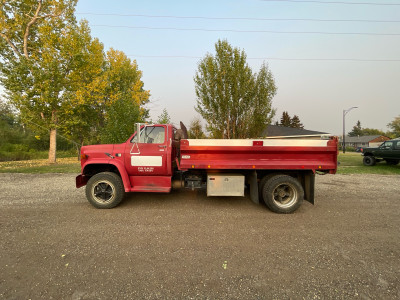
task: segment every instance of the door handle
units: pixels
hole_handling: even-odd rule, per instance
[[[166,146],[164,145],[160,145],[157,147],[162,148],[166,148]]]

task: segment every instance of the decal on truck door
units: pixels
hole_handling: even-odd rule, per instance
[[[131,156],[131,166],[142,166],[157,167],[161,167],[162,165],[162,156]]]

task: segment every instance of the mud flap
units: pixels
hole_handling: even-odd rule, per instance
[[[304,199],[314,205],[314,201],[315,185],[315,174],[312,172],[311,172],[304,175],[303,190],[304,188]]]
[[[258,172],[254,171],[252,172],[251,172],[249,177],[250,191],[250,198],[255,204],[259,204],[259,195],[257,177],[257,173]]]
[[[86,185],[88,181],[88,177],[82,175],[78,175],[76,178],[76,188],[79,188]]]

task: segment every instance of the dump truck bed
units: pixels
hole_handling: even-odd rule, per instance
[[[186,139],[180,141],[180,167],[182,170],[189,169],[245,169],[268,170],[272,169],[281,170],[318,170],[331,173],[335,173],[337,168],[337,157],[338,151],[336,139],[323,140],[287,139],[238,139],[234,140],[220,139]]]

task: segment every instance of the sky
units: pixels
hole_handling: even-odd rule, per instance
[[[274,76],[278,90],[272,105],[277,110],[276,121],[286,110],[291,116],[298,115],[305,128],[340,135],[343,129],[343,111],[355,106],[346,116],[346,133],[360,120],[362,127],[373,128],[388,131],[387,124],[400,114],[400,1],[388,0],[327,0],[313,1],[287,0],[283,1],[259,0],[238,0],[166,1],[80,0],[76,8],[77,18],[88,20],[94,37],[99,38],[106,50],[113,48],[122,51],[137,62],[139,68],[143,73],[144,88],[152,93],[148,107],[153,121],[157,120],[163,109],[167,109],[173,123],[178,124],[181,120],[188,126],[191,120],[200,116],[195,112],[196,98],[193,79],[199,62],[207,53],[214,54],[215,43],[220,39],[225,39],[234,47],[238,47],[246,52],[249,64],[256,73],[264,61]]]

